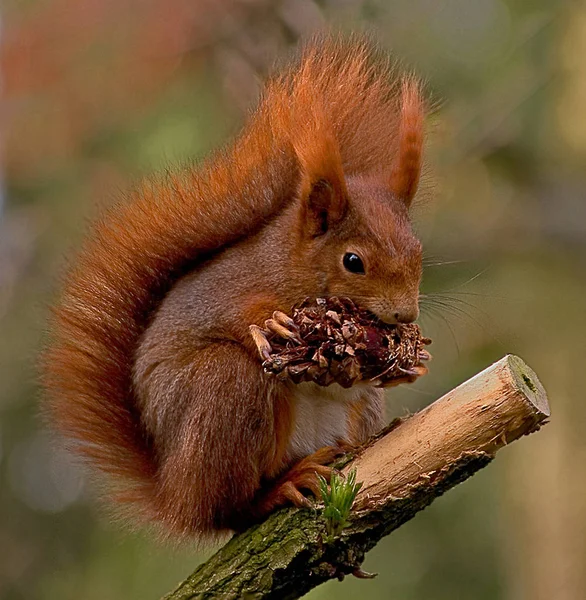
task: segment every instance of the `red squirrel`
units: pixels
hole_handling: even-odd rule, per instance
[[[261,361],[271,349],[265,333],[270,330],[284,337],[293,335],[289,313],[305,297],[347,296],[388,324],[416,320],[422,267],[421,245],[411,229],[408,209],[417,190],[422,161],[425,106],[419,82],[411,75],[398,73],[365,39],[324,36],[308,43],[295,61],[267,81],[259,104],[237,139],[201,166],[170,172],[158,180],[149,179],[125,202],[111,208],[95,223],[67,275],[52,323],[52,338],[43,363],[50,417],[83,457],[110,478],[110,496],[136,520],[156,523],[174,535],[204,536],[227,530],[240,530],[284,504],[308,505],[305,493],[317,490],[316,474],[331,475],[330,461],[343,449],[361,444],[385,425],[383,390],[364,383],[348,388],[282,381],[264,374]]]

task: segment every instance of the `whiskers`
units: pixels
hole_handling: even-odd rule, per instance
[[[442,321],[450,333],[459,356],[460,348],[455,331],[449,316],[453,316],[451,305],[447,299],[441,294],[420,294],[419,298],[420,316],[421,321],[428,319],[432,321]],[[450,304],[450,309],[445,308]]]
[[[497,297],[488,294],[473,292],[461,289],[482,277],[488,269],[484,269],[460,284],[446,291],[423,293],[419,295],[419,303],[422,319],[427,317],[433,320],[441,320],[449,330],[459,354],[460,350],[454,326],[454,321],[460,324],[464,321],[478,327],[492,339],[501,344],[494,332],[493,328],[489,326],[491,318],[474,300]]]
[[[444,293],[420,294],[419,304],[422,317],[430,316],[439,318],[446,324],[455,339],[455,334],[452,325],[452,320],[462,321],[462,319],[467,319],[482,327],[484,325],[473,312],[480,310],[475,305],[456,296]]]
[[[433,292],[435,293],[420,294],[419,299],[420,306],[422,313],[426,311],[433,314],[437,313],[443,316],[448,315],[460,318],[467,318],[479,324],[481,324],[472,312],[481,310],[474,304],[466,300],[462,299],[458,293],[453,293]],[[470,294],[476,296],[482,296],[482,294]]]
[[[452,265],[461,264],[467,261],[462,260],[452,260],[446,261],[433,256],[424,256],[423,261],[422,259],[422,264],[424,268]]]

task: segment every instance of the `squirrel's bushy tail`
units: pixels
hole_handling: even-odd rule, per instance
[[[129,200],[113,207],[94,224],[86,242],[66,274],[62,295],[55,309],[51,327],[51,340],[43,361],[43,381],[47,391],[47,409],[53,422],[91,464],[112,477],[113,496],[124,505],[132,504],[132,516],[150,520],[156,517],[157,463],[155,443],[143,429],[132,391],[133,358],[139,339],[159,303],[177,278],[220,249],[250,235],[297,195],[306,163],[328,159],[319,153],[330,152],[334,143],[345,173],[390,173],[400,151],[401,83],[367,41],[357,38],[344,41],[328,36],[310,41],[296,63],[268,83],[260,103],[247,128],[229,149],[219,153],[200,168],[168,174],[159,181],[146,181]],[[410,107],[409,122],[419,122],[413,112],[421,109]],[[297,136],[305,136],[307,144],[294,143]],[[408,163],[413,171],[413,143]]]
[[[75,450],[100,470],[110,475],[111,492],[121,507],[132,505],[132,516],[148,520],[154,519],[157,467],[155,447],[143,427],[133,396],[132,373],[135,350],[153,312],[174,281],[198,262],[223,246],[250,235],[278,209],[278,204],[295,193],[294,181],[295,165],[275,148],[269,153],[273,140],[265,140],[267,147],[250,149],[254,154],[241,160],[237,152],[221,156],[198,172],[186,171],[180,174],[168,174],[161,182],[146,182],[128,202],[113,207],[95,223],[85,244],[66,275],[62,295],[53,313],[50,344],[43,358],[43,382],[48,392],[47,405],[50,418],[73,444]],[[255,145],[257,140],[252,139],[240,142]]]

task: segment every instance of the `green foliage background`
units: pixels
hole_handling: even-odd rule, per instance
[[[266,69],[301,37],[326,24],[374,31],[381,42],[425,78],[438,110],[430,119],[429,173],[416,212],[416,222],[427,252],[424,292],[443,293],[420,321],[433,341],[431,374],[416,384],[389,393],[390,414],[416,410],[508,352],[519,354],[537,371],[549,393],[554,417],[544,431],[504,451],[492,466],[438,501],[370,553],[364,568],[381,573],[376,580],[332,582],[310,593],[311,598],[386,598],[448,600],[455,598],[579,600],[586,597],[586,415],[580,369],[585,359],[586,229],[586,3],[541,0],[414,0],[410,2],[361,0],[31,0],[11,1],[1,7],[1,169],[3,194],[0,209],[0,598],[7,600],[120,600],[158,598],[192,570],[210,551],[162,547],[146,533],[132,533],[111,522],[98,505],[87,477],[50,439],[40,420],[36,366],[50,302],[58,291],[58,275],[97,208],[122,194],[140,175],[204,155],[236,131]]]

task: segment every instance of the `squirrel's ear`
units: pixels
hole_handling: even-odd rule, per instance
[[[333,135],[327,135],[325,127],[311,139],[294,144],[301,168],[301,183],[300,190],[301,208],[301,226],[304,233],[313,236],[322,235],[338,222],[342,220],[346,214],[348,207],[348,198],[339,149]]]
[[[321,178],[309,186],[309,190],[303,195],[301,208],[302,216],[301,222],[304,232],[314,237],[325,233],[345,216],[347,206],[347,202],[345,194],[339,187],[334,185],[329,178]]]
[[[399,132],[398,146],[388,183],[391,190],[395,197],[402,201],[409,207],[417,190],[421,171],[423,151],[424,119],[424,104],[420,84],[414,77],[406,77],[403,81],[401,86]]]

